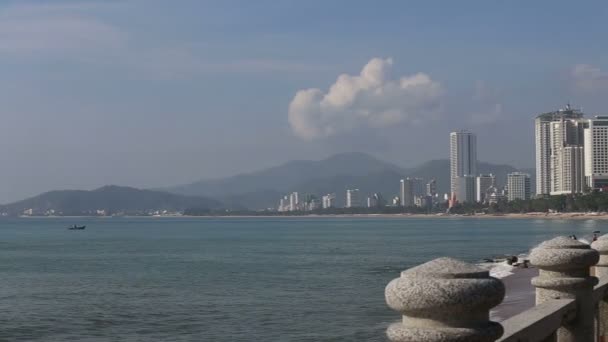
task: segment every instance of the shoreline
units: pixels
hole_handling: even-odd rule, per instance
[[[121,216],[30,216],[6,217],[4,218],[35,219],[45,218],[52,219],[77,218],[99,218],[103,219],[114,218],[143,218],[156,219],[179,218],[198,218],[202,219],[215,218],[320,218],[402,218],[406,219],[410,218],[415,219],[531,219],[554,220],[608,220],[608,213],[545,213],[534,212],[530,213],[487,214],[468,215],[458,214],[409,214],[405,213],[395,214],[335,214],[281,215],[219,215],[199,216],[189,215],[145,216],[133,216],[129,215]]]

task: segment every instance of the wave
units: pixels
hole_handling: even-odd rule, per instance
[[[523,260],[528,260],[528,254],[518,254],[517,257],[517,263],[509,264],[506,258],[502,258],[492,259],[492,261],[487,261],[482,263],[476,264],[485,269],[489,270],[490,276],[500,279],[505,278],[509,276],[514,274],[516,268],[518,268],[519,263],[525,261]]]

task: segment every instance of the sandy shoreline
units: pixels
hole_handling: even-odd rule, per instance
[[[541,213],[523,213],[519,214],[511,213],[509,214],[501,214],[497,215],[491,214],[467,215],[429,214],[377,214],[331,215],[335,217],[388,217],[417,218],[444,218],[448,219],[453,218],[465,218],[478,219],[489,218],[512,219],[563,219],[597,219],[608,220],[608,213],[555,213],[551,214]],[[327,215],[316,215],[316,217],[322,217]]]
[[[409,214],[405,213],[399,214],[334,214],[321,215],[317,214],[299,215],[217,215],[201,216],[179,215],[155,216],[134,216],[130,215],[120,216],[20,216],[17,218],[48,218],[52,219],[69,218],[147,218],[155,219],[178,218],[198,218],[202,219],[211,218],[308,218],[403,218],[430,219],[531,219],[564,220],[608,220],[608,213],[547,213],[533,212],[531,213],[488,214],[467,215],[453,214]]]
[[[448,214],[349,214],[321,215],[317,214],[301,215],[227,215],[205,216],[179,216],[177,217],[198,218],[287,218],[291,217],[296,218],[321,218],[325,217],[334,218],[412,218],[435,219],[453,219],[457,218],[476,219],[544,219],[567,220],[588,220],[592,219],[603,220],[608,220],[608,213],[553,213],[549,214],[545,213],[512,213],[508,214],[486,214],[470,215]]]

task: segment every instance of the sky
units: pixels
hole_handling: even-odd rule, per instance
[[[98,0],[0,1],[0,204],[55,189],[92,189],[110,183],[144,188],[174,185],[261,169],[295,159],[321,159],[338,152],[362,151],[403,166],[413,166],[428,160],[448,157],[450,131],[466,129],[478,134],[478,160],[529,168],[534,165],[533,116],[571,104],[589,115],[608,114],[608,21],[608,3],[601,1],[483,1],[233,0]]]

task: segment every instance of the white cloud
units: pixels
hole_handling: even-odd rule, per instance
[[[346,74],[340,75],[327,93],[317,88],[301,90],[297,92],[290,104],[288,116],[291,127],[297,136],[309,140],[333,136],[364,128],[377,128],[408,123],[413,124],[421,122],[437,113],[443,92],[440,83],[433,81],[427,74],[421,73],[394,79],[389,76],[393,63],[392,59],[373,58],[363,68],[360,74],[354,76]]]
[[[123,47],[127,44],[127,34],[115,27],[105,23],[92,16],[90,12],[98,8],[91,3],[87,4],[66,4],[58,3],[54,5],[46,4],[26,4],[14,5],[3,8],[0,14],[0,53],[19,56],[37,56],[50,57],[60,55],[76,57],[88,54],[92,55],[101,52]]]
[[[608,72],[604,71],[597,67],[591,65],[585,64],[579,64],[574,66],[571,72],[571,75],[575,89],[582,91],[595,91],[604,89],[608,89]]]
[[[109,12],[126,12],[134,9],[121,2],[94,1],[84,2],[65,2],[58,1],[45,3],[20,3],[0,7],[0,59],[13,59],[24,63],[31,62],[66,61],[70,63],[86,63],[138,74],[139,76],[166,79],[186,77],[203,73],[254,73],[311,72],[327,69],[321,65],[312,65],[295,61],[258,58],[220,58],[210,59],[205,56],[206,51],[214,48],[209,46],[202,48],[193,42],[176,45],[170,41],[163,41],[142,36],[146,34],[143,30],[138,33],[131,32],[127,27],[121,27],[107,20]]]

